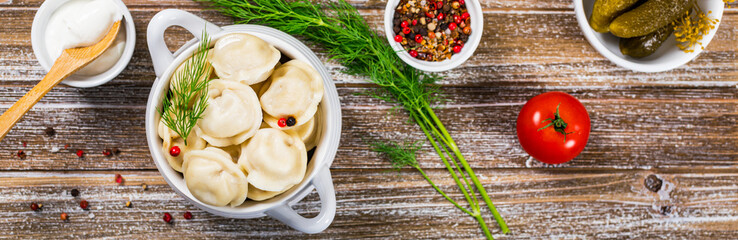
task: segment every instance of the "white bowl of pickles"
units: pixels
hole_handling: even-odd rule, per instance
[[[699,55],[713,38],[718,28],[724,9],[724,2],[713,0],[618,0],[574,0],[575,12],[579,25],[590,44],[601,54],[617,65],[637,72],[659,72],[671,70],[687,63]]]

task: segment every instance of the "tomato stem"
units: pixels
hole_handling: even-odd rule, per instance
[[[559,112],[560,102],[557,106],[554,118],[553,119],[549,118],[545,119],[540,123],[546,123],[544,122],[551,121],[547,125],[543,127],[538,129],[538,131],[548,128],[552,126],[553,126],[555,131],[560,133],[564,135],[564,141],[566,141],[566,137],[569,133],[570,134],[574,132],[568,132],[568,134],[565,130],[567,126],[567,124],[560,116]]]

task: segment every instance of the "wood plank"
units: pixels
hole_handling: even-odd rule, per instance
[[[738,157],[738,129],[735,124],[738,120],[738,93],[732,88],[644,88],[635,88],[571,91],[588,107],[592,120],[592,136],[585,151],[576,160],[558,167],[627,168],[735,168]],[[88,94],[75,94],[65,97],[52,96],[31,111],[0,144],[0,165],[4,169],[30,169],[41,170],[64,169],[154,169],[145,140],[144,117],[145,94],[130,94],[132,106],[118,105],[109,99],[104,91],[93,90]],[[521,168],[542,166],[528,157],[518,144],[515,129],[517,114],[527,98],[545,91],[514,87],[444,88],[451,101],[436,111],[473,166],[483,168]],[[339,89],[342,101],[343,123],[342,140],[334,168],[387,168],[387,164],[377,160],[376,155],[367,149],[366,138],[423,140],[422,132],[413,126],[406,125],[406,114],[392,110],[393,105],[359,94],[367,88],[344,87]],[[420,157],[424,166],[434,168],[444,167],[427,145]],[[105,157],[100,153],[104,148],[120,148],[124,153],[117,157]],[[54,138],[45,137],[44,131],[49,125],[58,132]],[[29,156],[20,162],[13,154],[23,148]],[[82,160],[73,154],[77,148],[90,153]],[[62,148],[66,143],[71,145],[68,151],[50,152],[53,147]],[[3,100],[1,105],[8,106],[11,102]],[[83,99],[77,103],[69,99]],[[135,92],[146,93],[143,88]],[[27,147],[21,147],[25,140]]]
[[[488,11],[486,15],[485,41],[481,43],[474,56],[460,68],[445,73],[446,79],[440,84],[458,86],[492,86],[503,83],[529,84],[538,88],[559,86],[573,88],[585,86],[602,88],[629,85],[643,85],[736,86],[738,82],[738,63],[734,61],[736,55],[734,45],[738,38],[738,14],[726,14],[716,37],[703,54],[685,66],[672,71],[661,73],[637,73],[615,66],[593,49],[584,38],[571,12],[546,11],[516,14]],[[6,51],[0,52],[1,79],[4,85],[31,85],[45,74],[36,61],[30,46],[30,27],[33,11],[11,9],[0,11],[1,21],[19,23],[0,26],[0,47]],[[133,11],[137,30],[137,47],[130,65],[113,83],[133,83],[149,85],[153,78],[151,62],[145,42],[145,31],[148,21],[159,9],[147,9]],[[366,83],[365,79],[347,76],[339,72],[341,67],[330,61],[327,65],[337,83]],[[171,51],[192,37],[180,29],[171,33],[167,39],[172,44]],[[231,23],[229,19],[213,11],[195,11],[199,15],[220,25]],[[378,30],[381,23],[380,10],[361,10],[366,19]],[[327,57],[318,52],[322,59],[327,62]]]
[[[156,171],[112,172],[0,172],[0,237],[38,238],[51,231],[61,238],[141,237],[192,238],[353,238],[365,237],[382,238],[478,238],[483,236],[474,221],[446,202],[415,172],[403,171],[398,173],[381,170],[334,170],[333,176],[337,193],[338,209],[335,221],[325,232],[313,235],[304,235],[268,218],[248,220],[228,219],[212,215],[199,210],[174,193]],[[483,170],[481,180],[510,226],[512,234],[502,236],[492,220],[488,219],[496,238],[533,238],[537,239],[566,238],[731,238],[738,223],[738,189],[735,184],[738,179],[736,172],[692,173],[668,173],[649,171],[562,171],[558,169],[541,170]],[[644,187],[643,180],[653,173],[674,189],[654,193]],[[315,214],[320,208],[314,193],[295,207],[302,214]],[[445,190],[454,192],[455,187],[445,171],[432,170],[428,173]],[[174,224],[166,224],[160,219],[164,211],[174,215]],[[122,173],[126,180],[124,186],[118,186],[113,180],[114,173]],[[43,203],[43,211],[33,212],[28,207],[31,202]],[[90,202],[90,210],[82,210],[77,206],[80,198]],[[71,197],[68,192],[75,187],[82,192],[78,199]],[[181,217],[184,211],[192,211],[194,219],[188,221]],[[70,214],[69,223],[58,220],[61,212]],[[124,203],[132,200],[133,208],[125,208]],[[146,183],[149,187],[143,192],[140,183]]]

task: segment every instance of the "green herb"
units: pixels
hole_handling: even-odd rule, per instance
[[[203,31],[201,40],[195,54],[184,63],[181,70],[176,72],[172,78],[171,87],[164,100],[162,110],[159,112],[165,125],[181,136],[187,146],[187,137],[204,112],[207,107],[208,91],[208,87],[210,80],[211,67],[207,58],[209,50],[210,39],[207,33]]]
[[[493,238],[481,215],[479,202],[477,196],[481,197],[504,233],[510,232],[507,225],[497,211],[486,191],[461,153],[455,142],[434,112],[431,104],[439,100],[437,86],[432,84],[440,78],[417,70],[403,63],[383,38],[372,31],[354,7],[342,0],[331,3],[320,4],[302,0],[288,2],[284,0],[196,0],[209,2],[224,14],[235,18],[237,23],[257,23],[270,26],[290,34],[304,36],[307,40],[326,48],[332,60],[337,61],[345,67],[344,71],[349,74],[368,77],[370,81],[382,87],[383,91],[371,93],[374,97],[399,104],[409,113],[411,119],[417,123],[441,159],[470,206],[471,210],[455,205],[476,219],[480,224],[487,238]],[[416,149],[408,146],[388,143],[381,145],[375,145],[375,150],[387,153],[402,160],[393,160],[393,166],[397,163],[407,163],[419,170],[413,156]],[[449,198],[452,203],[457,203]]]

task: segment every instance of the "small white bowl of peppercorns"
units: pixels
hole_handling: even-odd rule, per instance
[[[473,55],[482,37],[484,19],[482,13],[480,3],[476,0],[389,0],[385,10],[384,21],[385,33],[390,45],[404,62],[420,70],[432,72],[438,72],[452,69],[460,65]]]

